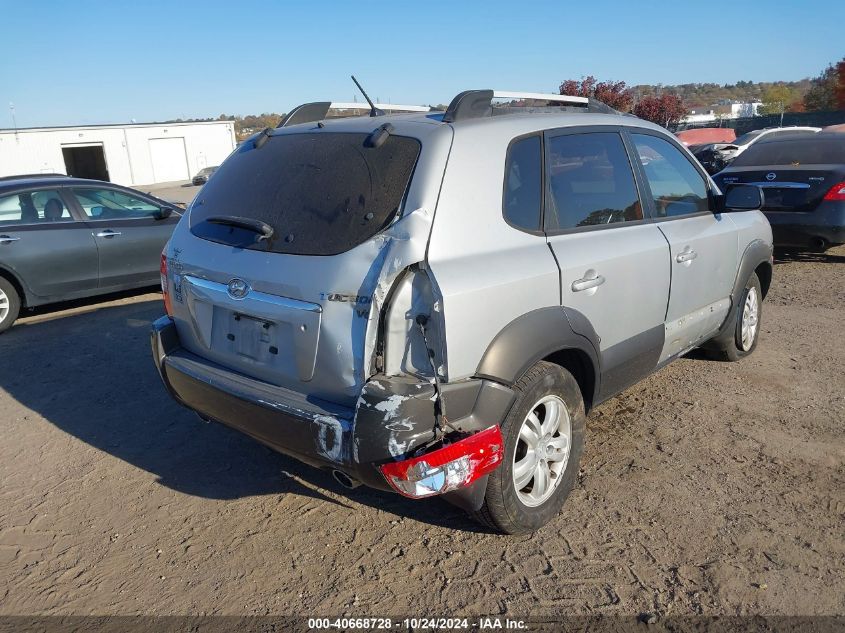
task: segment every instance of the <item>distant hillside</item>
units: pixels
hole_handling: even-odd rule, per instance
[[[762,100],[766,91],[775,86],[783,86],[793,89],[802,97],[811,87],[811,78],[806,78],[798,81],[784,82],[766,82],[740,81],[735,84],[695,83],[675,85],[637,85],[632,87],[636,100],[644,96],[658,94],[662,92],[669,92],[680,96],[687,107],[692,109],[710,106],[725,101],[749,102]]]
[[[236,135],[240,139],[268,127],[275,128],[284,116],[284,114],[274,113],[263,113],[259,115],[253,115],[239,116],[223,114],[216,118],[199,118],[177,119],[166,122],[182,122],[233,121],[234,123]]]

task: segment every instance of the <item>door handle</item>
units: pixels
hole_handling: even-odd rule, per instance
[[[102,237],[109,238],[122,235],[122,233],[121,232],[117,232],[110,230],[105,230],[95,234],[96,237]]]
[[[6,235],[0,235],[0,244],[8,244],[17,241],[21,240],[20,239],[19,237],[13,237]]]
[[[607,281],[603,275],[596,275],[595,277],[583,278],[573,281],[571,285],[571,290],[574,292],[578,292],[598,287]]]
[[[698,255],[696,251],[695,251],[688,248],[676,256],[676,261],[679,263],[684,263],[695,259]]]

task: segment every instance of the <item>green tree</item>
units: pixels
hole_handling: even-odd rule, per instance
[[[777,84],[770,87],[764,92],[762,100],[764,104],[758,109],[758,113],[763,115],[772,114],[780,114],[781,112],[792,111],[795,103],[800,101],[800,95],[796,89],[786,84]]]

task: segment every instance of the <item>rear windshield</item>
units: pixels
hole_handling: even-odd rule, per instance
[[[811,164],[845,164],[845,139],[825,139],[810,135],[801,139],[787,139],[768,142],[761,142],[753,145],[733,161],[732,166]]]
[[[762,133],[763,131],[757,130],[742,135],[730,143],[735,145],[742,146],[746,145]]]
[[[244,248],[299,255],[332,255],[347,251],[372,237],[389,224],[399,210],[420,151],[420,143],[416,139],[392,135],[378,147],[364,147],[368,134],[317,132],[273,135],[257,150],[250,140],[218,168],[192,207],[190,221],[192,233],[202,238]],[[258,240],[254,231],[220,222],[219,217],[234,217],[261,221],[274,229],[271,238]]]

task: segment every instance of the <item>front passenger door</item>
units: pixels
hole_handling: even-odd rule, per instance
[[[688,350],[716,331],[723,322],[730,308],[730,295],[736,273],[738,240],[736,228],[729,216],[715,213],[707,178],[678,147],[658,133],[645,131],[630,134],[639,159],[639,166],[645,180],[649,201],[656,224],[669,242],[671,253],[671,292],[666,317],[666,341],[660,357],[661,362]]]
[[[72,191],[86,219],[96,241],[99,253],[99,288],[137,287],[156,284],[159,279],[160,254],[180,216],[174,212],[170,217],[161,217],[162,207],[144,198],[113,188],[74,187]]]

